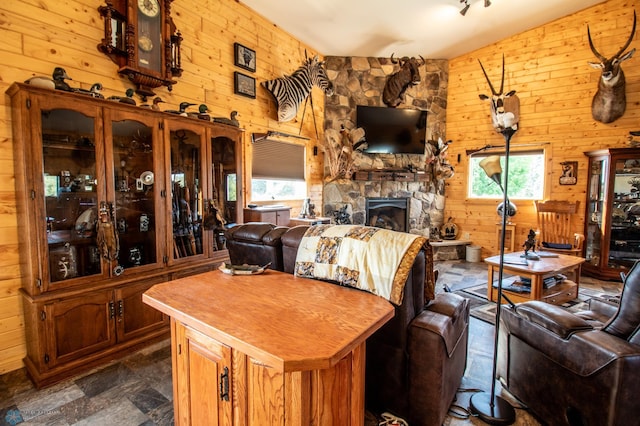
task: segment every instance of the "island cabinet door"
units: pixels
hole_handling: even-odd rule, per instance
[[[219,342],[172,319],[172,341],[174,393],[174,416],[176,425],[187,425],[230,426],[234,424],[233,395],[232,352],[231,348]]]

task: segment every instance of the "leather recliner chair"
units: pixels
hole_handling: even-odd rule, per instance
[[[554,425],[604,426],[638,424],[640,420],[640,405],[636,396],[640,390],[640,262],[636,262],[626,277],[619,305],[607,322],[605,316],[608,309],[611,314],[610,306],[595,299],[591,305],[591,318],[572,314],[559,307],[538,301],[525,302],[513,308],[504,306],[501,318],[498,351],[498,375],[509,392],[525,404],[538,417],[547,424]],[[599,327],[597,319],[606,321]]]

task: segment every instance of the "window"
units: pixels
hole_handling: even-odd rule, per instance
[[[251,193],[251,201],[258,201],[302,199],[307,198],[307,186],[305,180],[305,145],[266,139],[253,143],[253,155]]]
[[[509,158],[508,195],[510,199],[544,199],[545,155],[543,150],[533,150],[531,151],[511,152]],[[470,156],[469,165],[468,197],[479,199],[497,199],[503,196],[500,187],[490,179],[479,165],[480,161],[491,155],[499,155],[503,171],[502,178],[504,182],[505,157],[503,152],[484,152]]]

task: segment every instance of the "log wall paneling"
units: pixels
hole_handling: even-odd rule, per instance
[[[466,198],[468,160],[465,151],[489,144],[504,145],[504,138],[491,127],[489,104],[480,100],[477,95],[491,93],[477,60],[481,60],[494,85],[499,84],[503,53],[505,58],[505,91],[515,90],[520,100],[520,128],[512,140],[512,145],[549,142],[542,147],[548,151],[546,198],[580,201],[581,206],[585,205],[587,174],[587,159],[582,152],[604,147],[627,147],[629,130],[637,130],[640,113],[640,58],[635,57],[623,63],[627,84],[627,110],[623,117],[611,124],[598,123],[591,117],[591,101],[601,74],[586,63],[596,60],[588,46],[587,23],[591,29],[592,38],[598,50],[606,55],[614,54],[629,37],[634,9],[639,10],[640,2],[627,0],[610,0],[574,14],[503,40],[449,61],[449,81],[447,111],[447,138],[453,140],[448,152],[457,173],[446,182],[446,196],[445,217],[453,217],[462,235],[468,234],[474,244],[482,245],[482,257],[498,254],[499,249],[494,225],[500,220],[495,210],[499,201],[470,200]],[[516,249],[520,251],[529,229],[537,227],[534,204],[531,200],[513,200],[519,209],[513,220],[516,224]],[[578,161],[578,180],[576,185],[560,185],[561,163],[565,161]],[[583,232],[584,214],[582,210],[574,219],[572,226],[574,232]],[[629,48],[640,48],[637,32]]]
[[[259,82],[293,72],[304,60],[305,50],[311,55],[317,54],[312,47],[300,42],[239,2],[232,0],[180,0],[172,3],[172,16],[184,39],[182,46],[182,64],[184,71],[171,93],[162,87],[155,91],[166,101],[162,109],[176,109],[181,101],[207,104],[211,115],[228,117],[232,110],[238,111],[240,124],[245,130],[245,156],[251,157],[250,133],[273,130],[310,137],[307,144],[308,184],[312,201],[318,206],[322,205],[322,183],[323,155],[312,156],[313,146],[317,145],[313,114],[321,136],[324,111],[324,94],[317,88],[313,89],[314,111],[308,105],[304,116],[300,111],[296,120],[286,123],[277,123],[274,104],[270,94],[259,86]],[[101,0],[22,0],[0,2],[0,37],[4,40],[0,49],[3,60],[0,66],[0,90],[3,94],[12,82],[25,80],[35,75],[50,75],[56,66],[62,66],[72,78],[70,86],[88,89],[94,82],[102,82],[104,96],[121,95],[132,85],[118,74],[116,65],[96,48],[105,30],[97,8],[105,2]],[[18,291],[21,285],[18,244],[13,145],[10,101],[5,94],[0,104],[0,374],[21,368],[26,351],[24,332],[24,317]],[[256,51],[258,68],[252,73],[234,66],[233,42],[239,42]],[[256,100],[236,95],[233,91],[233,71],[240,71],[257,79]],[[293,208],[292,214],[297,215],[303,200],[289,203]],[[243,170],[245,192],[249,189],[247,170]],[[245,199],[250,202],[250,197],[245,193]]]

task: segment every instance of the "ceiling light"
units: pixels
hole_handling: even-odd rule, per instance
[[[468,0],[460,0],[460,3],[464,3],[465,5],[461,11],[460,12],[461,15],[465,16],[470,6]]]

